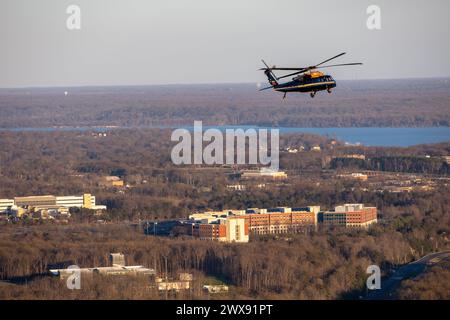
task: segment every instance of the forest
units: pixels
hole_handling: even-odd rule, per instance
[[[98,203],[107,205],[110,209],[107,213],[107,220],[134,220],[139,217],[148,219],[184,217],[193,211],[209,209],[264,207],[283,205],[300,206],[315,203],[325,208],[344,202],[366,202],[379,205],[388,197],[405,197],[405,195],[390,195],[363,191],[364,186],[357,181],[346,181],[330,179],[328,171],[336,169],[351,169],[362,160],[364,169],[369,159],[389,159],[395,157],[402,159],[407,152],[410,158],[422,159],[425,152],[436,158],[448,153],[449,144],[404,148],[347,147],[339,143],[333,144],[330,138],[305,134],[281,135],[280,147],[321,145],[322,152],[280,153],[281,170],[285,170],[290,177],[285,183],[265,182],[265,188],[259,189],[251,188],[243,192],[230,192],[225,186],[229,184],[243,183],[231,178],[233,173],[240,169],[223,166],[174,166],[170,159],[171,142],[169,130],[148,129],[144,130],[111,130],[104,136],[92,131],[74,132],[0,132],[0,198],[11,198],[16,196],[49,194],[64,195],[88,193],[95,194]],[[98,183],[100,178],[108,175],[116,175],[123,179],[128,187],[122,188],[106,188]],[[366,160],[342,159],[338,156],[348,153],[366,154]],[[381,170],[417,172],[414,168],[394,167],[379,167],[371,170]],[[325,159],[337,156],[330,164]],[[441,158],[438,162],[441,167],[446,165]],[[437,173],[431,169],[421,173]],[[337,159],[341,161],[337,167]]]
[[[428,269],[425,273],[414,279],[409,279],[404,282],[397,292],[397,298],[408,300],[450,300],[450,260],[447,258],[442,262]]]
[[[397,172],[424,173],[448,176],[450,173],[450,165],[441,158],[428,158],[424,156],[419,157],[417,156],[377,156],[365,160],[342,158],[334,158],[331,162],[330,166],[332,169],[345,168],[354,168],[366,170]]]
[[[281,147],[319,144],[323,149],[319,152],[281,153],[281,167],[291,176],[284,183],[265,181],[266,187],[233,193],[224,186],[235,182],[228,174],[234,172],[233,168],[218,166],[200,168],[195,166],[179,167],[170,163],[170,130],[109,130],[105,136],[93,131],[0,133],[0,198],[34,194],[77,194],[89,192],[97,196],[98,202],[110,207],[100,222],[89,210],[74,211],[71,220],[66,224],[45,220],[0,221],[0,299],[58,299],[62,298],[109,299],[162,299],[159,293],[148,288],[146,279],[119,279],[112,282],[101,277],[87,280],[85,287],[78,292],[67,291],[58,279],[47,277],[48,268],[66,266],[74,263],[82,267],[107,265],[109,252],[124,252],[129,264],[139,264],[162,271],[167,257],[169,273],[175,275],[182,270],[195,274],[193,290],[169,298],[210,298],[201,289],[201,285],[210,281],[218,281],[232,287],[226,297],[234,299],[358,299],[365,296],[366,267],[371,264],[378,264],[386,277],[395,266],[414,260],[427,253],[449,248],[450,214],[449,186],[443,179],[438,188],[427,191],[403,193],[389,193],[367,190],[361,182],[336,180],[329,177],[330,166],[324,158],[356,153],[369,157],[404,156],[420,156],[426,153],[436,157],[448,154],[449,144],[395,148],[348,147],[330,138],[310,135],[282,135]],[[200,210],[232,208],[319,205],[323,208],[330,208],[337,204],[356,202],[368,204],[378,207],[379,223],[369,230],[318,229],[305,234],[259,237],[246,244],[224,244],[184,238],[159,238],[145,235],[143,221],[148,220],[186,217],[190,213]],[[430,292],[426,297],[444,297],[446,286],[431,286],[429,281],[440,269],[404,285],[398,296],[417,298],[410,288],[427,287]],[[106,175],[119,175],[129,187],[119,188],[106,188],[98,184],[98,178]]]
[[[280,145],[282,149],[291,146],[320,144],[322,152],[281,153],[280,160],[281,170],[285,170],[290,178],[283,184],[266,181],[264,189],[251,188],[245,192],[235,193],[227,190],[226,185],[240,182],[231,178],[231,174],[246,166],[234,168],[223,166],[175,166],[170,159],[170,150],[174,143],[170,141],[170,131],[154,129],[140,130],[121,130],[111,130],[104,136],[91,131],[75,132],[0,132],[0,198],[38,194],[81,194],[87,192],[96,195],[98,203],[107,205],[110,209],[107,214],[110,219],[165,218],[184,217],[192,211],[210,209],[259,207],[289,204],[293,206],[315,203],[327,209],[340,202],[359,202],[380,203],[386,195],[362,191],[363,186],[355,182],[330,179],[326,172],[334,167],[324,159],[347,153],[359,153],[375,158],[403,157],[404,152],[409,152],[409,157],[420,156],[427,152],[435,157],[447,154],[450,144],[405,148],[346,147],[340,144],[332,144],[333,139],[306,134],[282,135]],[[123,178],[128,188],[105,188],[99,184],[99,178],[108,175],[116,175]],[[408,168],[386,168],[390,170],[408,171]],[[339,170],[346,169],[346,163],[341,163]],[[438,164],[443,167],[443,159]],[[350,162],[347,169],[353,168]],[[371,168],[376,171],[384,168]],[[424,173],[434,173],[430,170]]]
[[[338,87],[331,95],[323,94],[312,100],[308,95],[296,94],[288,95],[288,99],[283,100],[280,94],[268,91],[258,92],[257,84],[233,84],[121,87],[51,88],[0,89],[0,128],[72,126],[114,126],[138,128],[155,126],[192,125],[194,120],[201,120],[206,125],[252,125],[290,127],[409,127],[450,126],[450,120],[450,82],[446,79],[413,79],[409,80],[374,80],[340,81]],[[68,90],[68,95],[63,94]]]
[[[200,289],[201,284],[212,278],[233,287],[226,298],[265,299],[358,299],[365,296],[366,267],[373,264],[379,265],[385,276],[398,265],[412,261],[429,252],[449,248],[450,203],[447,189],[432,195],[407,199],[386,199],[381,209],[382,215],[380,223],[369,230],[321,229],[304,234],[259,237],[246,244],[226,244],[183,238],[163,238],[144,235],[144,225],[121,223],[95,224],[82,222],[66,225],[57,225],[44,221],[38,224],[3,225],[0,235],[0,259],[1,299],[21,298],[44,299],[72,298],[86,294],[85,298],[115,299],[120,298],[153,299],[162,298],[157,292],[145,289],[146,279],[109,281],[101,278],[88,281],[86,287],[78,293],[65,289],[58,280],[47,276],[47,269],[75,264],[84,267],[107,265],[109,252],[124,252],[129,265],[142,265],[153,268],[160,272],[164,269],[164,262],[167,257],[170,276],[182,271],[194,272],[196,281],[189,298],[206,298]],[[445,297],[445,285],[428,288],[427,275],[418,283],[407,283],[399,295],[411,297],[410,287],[423,286],[434,292],[427,297]],[[170,298],[187,298],[185,292]]]

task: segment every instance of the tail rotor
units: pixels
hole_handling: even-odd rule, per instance
[[[275,75],[272,70],[276,67],[275,66],[271,68],[268,65],[264,60],[261,60],[265,66],[267,68],[263,68],[259,70],[264,70],[265,75],[266,75],[271,86],[273,87],[278,85],[277,77]]]

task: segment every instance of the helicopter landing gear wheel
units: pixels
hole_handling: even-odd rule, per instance
[[[327,91],[330,95],[332,93],[332,89],[331,88],[327,88]]]
[[[310,94],[311,98],[314,98],[316,93],[317,92],[311,92]]]

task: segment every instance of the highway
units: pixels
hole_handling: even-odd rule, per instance
[[[399,268],[387,279],[381,280],[381,289],[377,290],[369,291],[369,293],[365,299],[368,300],[390,300],[395,298],[394,294],[396,289],[400,286],[402,280],[416,277],[417,276],[426,270],[427,266],[430,266],[438,263],[444,259],[450,256],[450,250],[446,250],[441,252],[433,253],[427,255],[423,257],[416,261],[410,263]]]

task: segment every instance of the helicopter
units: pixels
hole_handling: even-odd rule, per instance
[[[362,65],[362,63],[351,63],[328,65],[322,65],[345,54],[347,54],[343,52],[318,64],[308,67],[282,68],[274,66],[270,68],[264,60],[262,60],[266,68],[261,68],[264,72],[268,79],[270,86],[259,90],[260,91],[271,89],[284,93],[283,99],[285,99],[288,92],[293,92],[310,93],[311,98],[314,98],[317,92],[327,90],[328,94],[332,92],[332,89],[336,87],[336,82],[331,75],[324,74],[323,72],[316,70],[318,69],[341,66]],[[296,71],[280,77],[275,76],[273,70],[282,71]],[[279,84],[278,80],[289,77],[294,76],[291,81]]]

